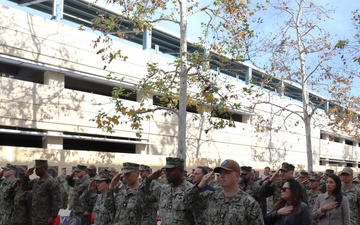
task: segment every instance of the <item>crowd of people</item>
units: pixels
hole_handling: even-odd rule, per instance
[[[359,179],[354,177],[353,170],[347,166],[336,175],[332,169],[327,169],[324,174],[304,171],[295,175],[295,167],[291,164],[284,162],[279,170],[271,171],[270,167],[266,167],[262,176],[258,178],[251,166],[240,166],[236,161],[228,159],[213,169],[206,166],[197,166],[189,175],[185,170],[183,158],[166,157],[166,164],[162,169],[154,171],[148,166],[130,162],[124,163],[120,173],[113,166],[97,173],[96,165],[77,165],[69,176],[63,167],[58,178],[49,172],[48,162],[44,160],[35,160],[35,166],[22,173],[18,173],[16,166],[9,163],[2,167],[0,174],[0,225],[37,225],[54,224],[60,209],[70,209],[83,225],[153,225],[161,223],[161,225],[230,225],[234,224],[251,225],[309,225],[314,224],[359,225],[360,193]],[[28,177],[35,172],[38,178],[33,179]]]

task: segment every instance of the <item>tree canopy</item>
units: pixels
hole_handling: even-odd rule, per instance
[[[95,120],[99,127],[111,132],[116,125],[127,123],[137,132],[137,136],[141,138],[142,124],[143,120],[150,120],[156,111],[162,111],[164,115],[176,115],[178,119],[178,156],[186,159],[186,120],[187,110],[198,113],[192,119],[206,118],[207,124],[206,133],[211,129],[219,129],[229,126],[236,126],[232,117],[233,113],[242,108],[240,102],[241,94],[229,80],[226,76],[221,75],[224,71],[235,76],[242,68],[237,67],[235,62],[242,61],[248,52],[249,47],[246,43],[255,35],[249,25],[251,18],[257,10],[263,10],[261,5],[250,8],[248,4],[241,0],[216,0],[206,4],[191,0],[109,0],[105,2],[118,10],[119,14],[106,15],[100,14],[94,20],[94,29],[105,34],[94,41],[94,47],[99,48],[98,52],[106,63],[112,63],[116,59],[127,60],[127,56],[121,50],[112,48],[110,34],[115,34],[120,38],[126,39],[138,34],[152,29],[155,24],[162,21],[173,23],[179,26],[180,41],[179,46],[179,52],[174,52],[174,61],[165,66],[157,62],[147,62],[147,72],[139,82],[133,85],[133,93],[142,96],[138,105],[130,107],[123,104],[123,98],[130,94],[121,86],[114,89],[113,94],[114,112],[108,112],[100,111]],[[197,26],[201,29],[201,37],[191,45],[196,46],[192,51],[188,51],[188,19],[197,14],[202,14],[202,19]],[[148,98],[153,98],[158,104],[147,104]],[[119,79],[110,75],[109,79]],[[217,65],[213,69],[211,65]],[[126,77],[119,80],[123,81]]]
[[[317,126],[324,126],[323,121],[318,121],[319,115],[325,117],[325,113],[321,114],[321,110],[328,113],[329,119],[333,120],[334,111],[328,109],[344,104],[348,102],[347,95],[354,79],[355,74],[351,67],[347,65],[339,65],[338,54],[334,51],[333,38],[330,32],[322,27],[324,21],[330,22],[334,10],[326,6],[307,0],[277,0],[273,1],[269,1],[269,10],[274,13],[273,17],[278,25],[278,29],[274,28],[268,33],[262,36],[258,34],[262,39],[261,46],[258,48],[262,58],[267,60],[256,59],[252,62],[267,71],[263,74],[263,80],[259,85],[267,89],[271,89],[279,94],[279,96],[287,96],[291,98],[299,100],[300,104],[295,102],[284,105],[280,105],[276,102],[264,101],[260,99],[254,102],[254,109],[262,104],[267,104],[274,108],[274,112],[283,116],[284,121],[271,128],[275,132],[281,129],[290,129],[286,126],[292,123],[289,127],[295,127],[299,125],[298,121],[291,122],[287,119],[295,116],[299,118],[303,125],[306,137],[307,157],[307,163],[309,172],[313,169],[312,129]],[[310,96],[310,92],[316,92],[324,96],[324,98],[319,98],[314,95]],[[295,93],[291,87],[296,87],[301,88],[301,93]],[[281,81],[274,85],[273,77],[277,77]],[[260,122],[266,120],[260,118]],[[260,62],[265,65],[259,65]]]

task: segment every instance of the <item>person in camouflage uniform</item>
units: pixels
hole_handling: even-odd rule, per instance
[[[240,168],[241,174],[241,176],[245,178],[246,182],[246,185],[243,190],[247,193],[251,195],[255,200],[256,198],[257,200],[260,187],[260,186],[258,183],[254,182],[253,178],[252,167],[248,166],[243,166]]]
[[[144,202],[142,207],[143,207],[142,217],[141,221],[141,225],[156,225],[157,223],[156,219],[157,213],[157,204],[156,202],[154,203],[147,202],[147,203]],[[143,182],[151,173],[151,169],[149,166],[141,164],[139,168],[140,173],[140,177],[141,181],[139,182]],[[154,180],[151,184],[150,189],[154,189],[159,184],[158,182]]]
[[[312,212],[317,198],[319,194],[321,194],[320,190],[318,189],[319,187],[321,177],[317,174],[316,173],[312,173],[309,177],[309,188],[310,188],[307,192],[308,206],[310,211]],[[313,220],[311,224],[315,225],[319,222],[317,220]]]
[[[309,181],[309,173],[307,171],[303,170],[301,170],[298,178],[296,179],[302,186],[306,191],[309,190],[310,190],[308,183]]]
[[[268,197],[273,196],[273,204],[276,204],[279,200],[279,198],[281,193],[281,189],[283,185],[286,181],[290,179],[294,179],[293,175],[295,167],[291,164],[284,162],[283,164],[282,162],[282,167],[271,177],[269,181],[264,182],[262,186],[259,191],[259,196],[262,197]],[[303,195],[302,197],[302,201],[307,204],[307,199],[306,192],[305,188],[302,188]],[[276,181],[273,180],[279,175],[280,179]]]
[[[94,208],[96,201],[96,200],[98,193],[96,189],[95,189],[90,192],[90,197],[88,203],[87,201],[85,207],[85,211],[84,215],[89,216],[91,216],[93,208]],[[93,180],[97,175],[97,169],[96,165],[92,164],[90,164],[87,168],[87,173],[90,178],[90,180]]]
[[[202,178],[209,172],[204,166],[197,166],[193,172],[192,181],[193,184],[197,184],[201,182]],[[195,210],[193,211],[196,224],[197,225],[201,225],[206,224],[206,217],[207,219],[206,211],[204,210]],[[215,191],[215,189],[211,186],[208,184],[206,184],[201,190],[201,192],[208,191]]]
[[[72,174],[67,176],[66,180],[67,180],[69,186],[73,187],[74,198],[73,205],[73,209],[75,216],[81,217],[82,225],[90,225],[91,215],[85,215],[85,211],[89,210],[88,209],[88,203],[85,205],[81,204],[80,199],[81,194],[87,189],[90,182],[90,178],[87,174],[86,172],[87,168],[85,165],[77,165],[77,166]],[[75,180],[74,178],[76,174],[77,178]]]
[[[96,190],[100,192],[97,196],[95,204],[93,209],[95,222],[96,225],[110,225],[113,218],[113,215],[111,211],[107,210],[105,207],[105,200],[107,191],[109,187],[109,185],[113,177],[109,174],[104,172],[94,177],[94,178],[89,184],[88,188],[86,189],[80,197],[80,200],[84,206],[88,201],[92,201],[91,198],[92,191]]]
[[[207,191],[202,193],[201,190],[207,183],[211,181],[211,177],[213,173],[206,174],[203,178],[200,183],[192,187],[185,195],[185,202],[187,207],[191,209],[206,209],[207,219],[206,224],[211,225],[220,225],[218,224],[227,225],[237,224],[248,225],[263,225],[264,223],[262,213],[259,205],[255,199],[245,192],[241,190],[238,186],[240,175],[240,166],[236,161],[228,159],[222,162],[220,166],[215,168],[214,172],[219,173],[218,183],[223,189],[218,189],[214,192]]]
[[[353,179],[353,170],[349,167],[345,167],[340,173],[340,179],[342,182],[342,191],[343,195],[347,197],[349,202],[350,214],[350,225],[357,225],[359,224],[358,215],[360,208],[360,188],[352,183]]]
[[[32,210],[31,215],[32,225],[43,225],[54,224],[56,218],[61,207],[61,194],[59,185],[53,177],[48,174],[48,165],[47,160],[35,160],[35,164],[34,168],[31,168],[26,171],[25,175],[22,179],[22,184],[25,190],[32,190]],[[34,171],[35,168],[36,175],[40,177],[35,179],[30,181],[29,177]]]
[[[59,183],[62,196],[62,207],[63,209],[67,209],[68,207],[68,203],[69,193],[70,189],[66,179],[67,175],[66,174],[66,168],[62,168],[61,172],[63,173],[57,177],[57,182]]]
[[[75,195],[74,188],[67,184],[69,189],[68,200],[68,208],[69,210],[73,210],[74,202],[74,197]],[[77,176],[77,172],[74,171],[74,168],[71,172],[71,174],[74,174],[74,176]],[[67,182],[67,177],[66,180]]]
[[[107,168],[103,171],[107,173],[113,177],[115,177],[118,173],[115,167],[109,167]]]
[[[244,191],[252,196],[259,204],[262,210],[263,215],[266,214],[267,211],[266,198],[259,195],[259,191],[261,187],[262,186],[258,183],[262,182],[259,179],[256,183],[253,179],[254,175],[253,172],[252,167],[248,166],[242,166],[241,169],[241,176],[243,176],[244,177],[246,181],[246,185],[244,189],[242,190]]]
[[[161,174],[162,170],[158,170],[149,176],[147,178],[141,185],[140,188],[141,200],[147,202],[159,202],[159,213],[161,220],[161,225],[190,225],[194,224],[194,220],[193,215],[191,210],[185,207],[184,196],[185,192],[191,189],[193,185],[189,182],[185,180],[184,176],[184,160],[180,158],[167,157],[166,160],[165,171],[166,169],[166,177],[168,184],[159,185],[152,189],[150,187],[152,180],[156,180]]]
[[[31,205],[32,199],[32,191],[26,190],[25,189],[21,182],[22,181],[19,181],[19,185],[15,188],[14,207],[14,212],[11,219],[11,224],[14,225],[26,225],[31,224],[31,209],[32,203]],[[25,176],[24,173],[20,173],[18,177],[22,177]]]
[[[14,204],[15,190],[16,187],[18,183],[16,177],[15,177],[17,169],[13,164],[7,163],[5,167],[2,167],[3,171],[4,180],[1,184],[0,201],[0,224],[3,225],[7,225],[11,223],[11,217],[13,213]]]
[[[105,208],[114,215],[114,217],[111,224],[114,225],[141,224],[141,220],[142,206],[139,199],[138,190],[140,184],[138,179],[139,177],[139,164],[126,162],[127,163],[123,163],[123,168],[122,172],[124,175],[126,185],[122,186],[115,193],[114,189],[120,181],[120,174],[114,177],[106,194],[105,204]]]
[[[166,179],[166,171],[165,170],[161,170],[161,172],[160,176],[157,180],[158,183],[161,184],[167,184],[168,183]]]

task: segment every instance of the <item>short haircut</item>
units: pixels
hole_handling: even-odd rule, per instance
[[[208,172],[207,168],[203,166],[197,166],[196,168],[202,169],[201,170],[203,175],[206,175]]]
[[[205,166],[205,167],[207,171],[207,173],[213,172],[213,169],[207,166]]]
[[[269,169],[270,171],[270,167],[267,166],[263,169]]]

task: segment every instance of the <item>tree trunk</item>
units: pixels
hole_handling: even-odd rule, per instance
[[[302,118],[305,125],[306,146],[307,160],[307,167],[308,171],[313,171],[312,146],[311,143],[311,115],[308,111],[309,105],[309,97],[307,89],[307,73],[305,63],[304,52],[306,52],[304,48],[303,39],[303,35],[301,31],[301,18],[303,11],[303,6],[305,2],[304,1],[300,1],[299,11],[296,17],[294,17],[296,26],[297,40],[297,44],[298,54],[300,65],[300,70],[301,82],[302,92],[303,114]]]
[[[306,142],[307,161],[307,170],[309,171],[313,171],[313,161],[312,148],[311,131],[311,117],[307,116],[304,122],[305,122],[305,126]]]
[[[186,118],[187,84],[187,63],[186,65],[187,57],[187,33],[186,2],[187,0],[180,1],[180,18],[181,16],[180,23],[180,58],[181,62],[180,77],[180,85],[179,108],[179,112],[178,133],[178,156],[186,161]]]

